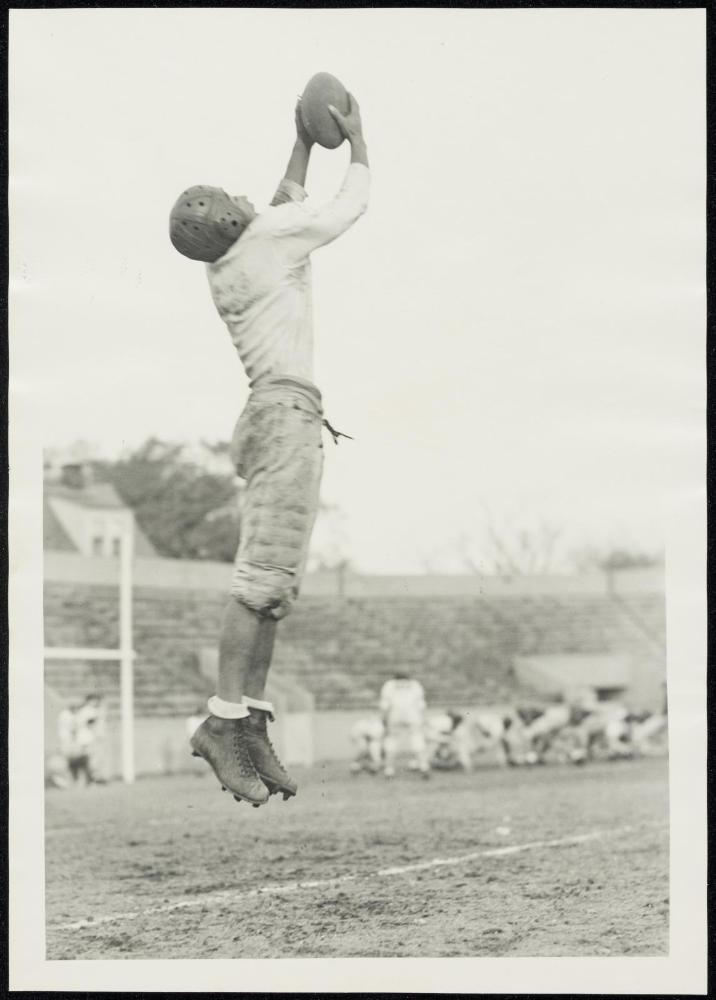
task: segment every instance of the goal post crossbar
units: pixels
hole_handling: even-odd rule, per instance
[[[104,661],[111,660],[120,661],[125,654],[133,658],[137,656],[133,650],[126,654],[118,649],[108,649],[96,647],[51,647],[44,649],[44,659],[49,660],[73,660]]]

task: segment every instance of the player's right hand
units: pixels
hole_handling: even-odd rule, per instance
[[[332,105],[328,105],[329,111],[337,123],[343,135],[349,142],[362,141],[363,139],[362,125],[359,105],[353,95],[349,93],[349,110],[347,115],[343,115]]]

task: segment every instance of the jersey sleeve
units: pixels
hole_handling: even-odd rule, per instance
[[[290,202],[300,203],[306,199],[307,193],[301,185],[291,179],[284,177],[280,183],[270,204],[274,207]]]
[[[370,172],[364,164],[350,164],[340,191],[330,202],[320,207],[312,207],[302,202],[286,220],[287,224],[280,233],[285,255],[292,264],[306,258],[313,250],[331,242],[353,225],[367,208],[370,183]]]

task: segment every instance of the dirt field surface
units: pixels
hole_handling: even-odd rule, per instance
[[[367,775],[349,776],[346,767],[333,764],[295,773],[300,782],[298,798],[286,803],[275,798],[259,810],[233,801],[209,775],[140,780],[132,787],[115,784],[46,794],[47,957],[51,959],[170,959],[314,957],[569,956],[662,955],[668,951],[668,817],[667,764],[661,759],[570,767],[555,766],[521,770],[481,769],[471,774],[435,772],[428,782],[407,771],[391,781]]]

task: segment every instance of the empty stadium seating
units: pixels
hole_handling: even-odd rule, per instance
[[[399,668],[422,680],[430,702],[441,705],[494,704],[514,699],[519,693],[513,667],[514,656],[556,653],[625,653],[648,668],[664,674],[664,600],[659,592],[622,595],[571,593],[567,587],[561,594],[428,597],[424,596],[304,596],[279,629],[274,671],[313,694],[317,708],[373,708],[382,682]],[[200,669],[201,651],[216,644],[225,597],[220,591],[139,587],[134,592],[135,693],[137,715],[187,715],[210,693],[211,683]],[[50,581],[45,584],[45,646],[117,646],[117,590],[113,586]],[[46,661],[46,682],[66,700],[94,691],[107,695],[110,712],[116,711],[118,700],[118,668],[115,662]]]

